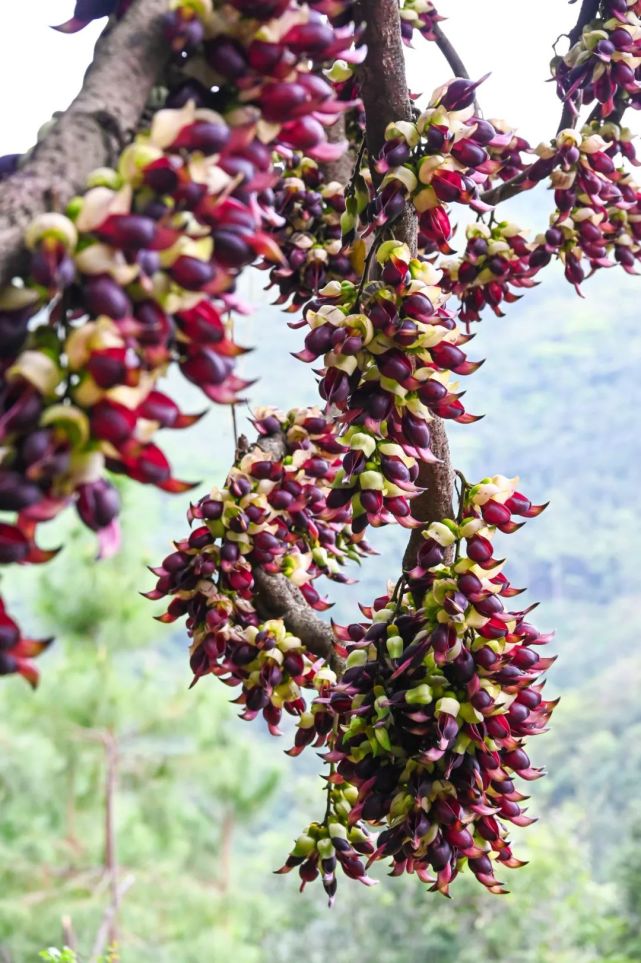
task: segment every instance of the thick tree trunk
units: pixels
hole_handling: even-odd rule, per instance
[[[35,216],[46,211],[63,209],[67,202],[84,187],[88,174],[97,167],[113,164],[126,140],[136,128],[152,88],[168,59],[168,45],[162,37],[161,20],[167,9],[167,0],[136,0],[124,18],[106,31],[98,41],[94,59],[86,73],[81,91],[69,107],[59,118],[16,173],[0,186],[0,287],[20,272],[23,261],[23,238],[25,229]]]
[[[363,66],[362,96],[366,115],[367,145],[371,157],[375,157],[383,145],[386,126],[394,120],[412,120],[412,110],[407,86],[404,57],[397,0],[361,0],[360,10],[366,21],[365,39],[368,46],[368,55]],[[421,463],[418,484],[426,490],[412,501],[412,514],[426,524],[452,515],[454,480],[447,437],[443,420],[436,418],[431,425],[432,449],[439,461],[433,464]],[[409,204],[405,214],[394,227],[394,235],[416,252],[417,234],[416,218]],[[405,553],[403,562],[405,569],[414,566],[417,550],[421,543],[421,529],[412,531]]]

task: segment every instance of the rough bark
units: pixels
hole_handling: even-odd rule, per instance
[[[350,144],[337,159],[322,163],[321,168],[327,182],[337,181],[343,185],[348,184],[351,178],[355,161],[355,154]],[[327,129],[328,140],[333,143],[346,141],[346,131],[344,115],[340,115],[336,122]]]
[[[338,661],[333,646],[334,638],[330,625],[320,619],[307,603],[299,589],[290,582],[285,576],[268,574],[259,569],[254,569],[255,584],[258,591],[256,602],[258,611],[263,618],[282,618],[288,630],[301,639],[309,651],[327,660],[332,667],[336,667]]]
[[[107,29],[97,43],[94,60],[86,72],[81,92],[35,147],[23,166],[0,187],[0,287],[20,271],[24,256],[22,247],[25,228],[35,216],[48,210],[61,209],[84,185],[88,174],[97,167],[114,164],[120,150],[135,129],[152,89],[168,58],[168,44],[162,39],[161,20],[167,8],[166,0],[136,0],[122,21]]]
[[[365,108],[368,152],[374,158],[383,146],[385,129],[394,120],[412,120],[412,110],[408,92],[397,0],[362,0],[360,8],[366,22],[365,40],[368,46],[368,55],[363,66],[362,96]],[[451,516],[454,481],[445,426],[441,419],[435,418],[431,426],[432,450],[440,462],[432,464],[421,463],[418,483],[425,491],[412,500],[412,514],[425,524]],[[415,253],[417,240],[417,224],[413,210],[409,204],[404,214],[394,227],[395,236],[406,243]],[[406,548],[403,563],[405,568],[413,567],[421,538],[420,529],[413,531]]]

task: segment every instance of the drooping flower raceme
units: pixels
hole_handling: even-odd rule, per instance
[[[284,415],[274,410],[258,411],[254,421],[263,440],[239,457],[223,488],[216,488],[189,510],[190,521],[199,523],[187,538],[176,541],[176,548],[154,572],[159,577],[155,589],[146,594],[149,599],[174,596],[162,621],[173,621],[185,615],[191,643],[191,664],[195,681],[211,672],[231,684],[242,684],[246,719],[260,709],[274,732],[283,707],[292,714],[299,714],[306,708],[301,695],[285,698],[290,675],[296,686],[313,685],[324,662],[308,654],[300,641],[273,622],[263,627],[257,609],[254,570],[283,575],[300,590],[310,607],[320,611],[327,607],[314,584],[322,575],[336,582],[348,581],[341,568],[347,560],[360,558],[370,550],[365,543],[353,541],[349,506],[328,518],[327,498],[344,449],[335,436],[335,426],[316,409],[295,409]],[[276,669],[272,663],[277,657],[272,636],[275,631],[279,650],[284,653]],[[271,660],[268,671],[258,671],[265,660]]]
[[[532,517],[542,510],[515,489],[515,481],[497,475],[463,490],[460,517],[428,526],[417,564],[396,587],[363,610],[368,621],[336,630],[348,656],[343,679],[320,694],[299,724],[294,752],[313,742],[328,746],[330,800],[339,795],[338,807],[329,806],[323,824],[313,824],[297,842],[283,870],[297,868],[304,883],[320,875],[331,898],[335,890],[334,865],[344,851],[351,853],[346,874],[371,883],[357,852],[369,854],[368,864],[389,858],[393,875],[410,872],[446,895],[454,877],[466,866],[491,892],[503,892],[497,873],[521,865],[513,854],[506,824],[525,826],[531,822],[515,779],[537,779],[543,772],[532,765],[524,747],[526,739],[543,731],[555,704],[543,699],[541,675],[554,660],[540,656],[539,648],[550,640],[527,621],[528,609],[507,611],[503,602],[519,593],[510,585],[494,555],[492,540],[495,531],[511,532],[520,527],[514,517]],[[382,831],[358,850],[351,834],[366,832],[368,827]]]

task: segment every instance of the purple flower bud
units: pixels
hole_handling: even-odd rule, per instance
[[[402,308],[403,316],[411,318],[422,323],[428,323],[434,314],[434,308],[432,303],[429,298],[420,293],[416,293],[402,299]]]
[[[382,492],[371,490],[365,490],[360,493],[360,498],[363,509],[369,514],[377,515],[381,510],[383,506],[383,497]]]
[[[417,553],[417,564],[422,568],[428,569],[441,564],[443,562],[445,553],[443,547],[432,539],[426,539],[420,546]]]
[[[530,768],[530,760],[524,750],[520,749],[516,749],[502,754],[502,760],[503,764],[516,771]]]
[[[18,471],[2,470],[0,474],[0,511],[19,511],[34,504],[43,498],[43,493],[37,485],[27,480]]]
[[[108,441],[115,445],[121,444],[129,438],[135,429],[137,418],[135,413],[123,405],[114,402],[102,401],[95,405],[91,411],[90,419],[92,432],[95,437]]]
[[[461,140],[453,145],[451,150],[452,156],[454,156],[459,163],[472,168],[478,167],[486,161],[488,157],[488,153],[484,148],[470,140]]]
[[[223,123],[204,121],[197,121],[182,129],[174,143],[173,147],[180,147],[193,151],[200,151],[206,155],[219,154],[229,142],[230,133],[229,128]]]
[[[385,477],[389,480],[396,483],[405,483],[410,481],[410,472],[408,468],[401,459],[395,457],[381,456],[381,470]]]
[[[471,700],[473,707],[480,711],[487,709],[494,704],[494,701],[490,695],[486,690],[482,689],[475,693]]]
[[[205,58],[212,69],[226,79],[235,80],[243,76],[247,73],[248,62],[244,47],[241,43],[227,36],[221,36],[207,42],[204,49]]]
[[[530,710],[524,705],[518,702],[513,702],[508,713],[509,723],[518,725],[521,724],[527,720],[530,714]]]
[[[542,700],[542,696],[533,689],[523,689],[518,695],[516,701],[525,705],[531,710],[537,708],[540,704]]]
[[[182,254],[173,264],[169,270],[171,277],[183,288],[194,291],[200,290],[213,280],[216,272],[214,266],[209,262]]]
[[[312,57],[317,57],[334,42],[334,32],[329,24],[318,21],[310,21],[306,23],[297,24],[288,31],[281,42],[289,46],[292,51],[297,54],[306,54]]]
[[[305,102],[308,94],[302,84],[281,82],[276,82],[266,85],[263,89],[259,102],[265,120],[272,122],[284,122],[291,118],[295,113]]]
[[[454,370],[463,363],[466,359],[465,353],[459,348],[449,342],[443,341],[438,344],[433,346],[430,350],[434,362],[440,367],[446,369]]]
[[[397,349],[393,349],[383,354],[378,356],[377,362],[380,372],[387,378],[402,383],[412,375],[412,361],[410,357]]]
[[[511,518],[510,510],[504,505],[490,500],[483,505],[481,510],[484,520],[491,525],[503,525],[510,522]]]
[[[315,328],[308,333],[305,339],[305,347],[312,353],[317,356],[323,355],[331,349],[332,343],[332,339],[335,329],[332,325],[327,323]]]
[[[446,90],[442,96],[440,103],[447,111],[456,111],[463,110],[470,106],[474,101],[476,88],[486,79],[488,75],[486,75],[474,83],[468,79],[457,78],[449,83]]]
[[[432,379],[423,383],[418,390],[418,394],[422,402],[429,406],[437,403],[443,399],[448,393],[447,388],[441,382]]]
[[[458,588],[468,597],[472,596],[482,591],[482,584],[479,578],[472,572],[467,572],[458,577]]]
[[[119,285],[107,274],[88,278],[83,285],[83,294],[85,305],[89,313],[94,316],[107,315],[115,320],[119,320],[131,313],[131,304],[128,297]]]
[[[503,611],[504,607],[500,599],[497,595],[491,595],[487,598],[473,603],[475,608],[482,616],[489,618],[496,614],[498,612]]]
[[[631,50],[635,44],[630,33],[626,30],[622,28],[617,28],[609,34],[610,43],[619,50]]]
[[[482,536],[475,535],[467,541],[467,555],[473,561],[479,563],[483,563],[488,561],[492,558],[493,548],[489,540]]]
[[[120,509],[120,500],[117,490],[106,480],[101,479],[78,487],[76,506],[79,515],[85,525],[95,531],[102,529],[109,525],[118,514]]]
[[[430,444],[430,432],[426,423],[417,416],[408,411],[404,411],[402,418],[402,425],[403,433],[409,444],[419,449],[428,449]]]
[[[151,247],[156,233],[156,224],[152,218],[139,215],[129,214],[131,215],[111,215],[96,231],[97,235],[115,247],[127,250],[135,250]]]

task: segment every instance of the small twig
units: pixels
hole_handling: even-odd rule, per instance
[[[459,480],[460,484],[459,497],[459,503],[457,515],[457,523],[461,523],[463,517],[466,493],[470,486],[461,470],[455,469],[454,473]]]
[[[455,76],[461,78],[470,79],[470,76],[464,63],[455,48],[438,23],[435,23],[433,30],[436,39],[435,41],[439,49],[445,58]]]
[[[366,141],[365,136],[363,136],[361,142],[356,158],[350,180],[345,190],[345,196],[352,196],[355,192],[355,182],[361,168],[364,155],[366,148]]]
[[[77,941],[71,917],[68,915],[63,915],[61,919],[62,937],[63,945],[68,947],[73,951],[77,950]]]
[[[512,178],[484,192],[480,195],[480,199],[483,203],[494,206],[512,197],[516,196],[525,189],[525,182],[528,180],[529,166]]]
[[[88,963],[97,963],[102,955],[109,945],[109,934],[113,926],[114,907],[111,902],[105,909],[102,920],[95,939],[92,951]],[[134,883],[136,878],[131,874],[123,878],[118,887],[117,894],[118,907],[120,905],[124,896]]]
[[[355,309],[358,310],[363,291],[369,277],[370,270],[373,259],[385,236],[389,232],[392,227],[401,217],[405,213],[403,209],[391,218],[376,232],[370,248],[367,254],[355,300]]]

